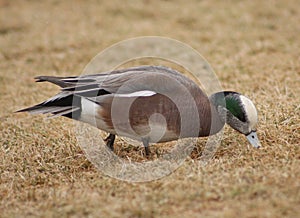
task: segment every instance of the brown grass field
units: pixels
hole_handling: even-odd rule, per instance
[[[300,38],[300,6],[297,0],[279,1],[213,1],[148,1],[64,1],[18,1],[0,0],[0,196],[0,217],[192,217],[300,217]],[[170,37],[191,45],[207,59],[216,73],[224,89],[238,91],[250,97],[256,105],[259,112],[258,132],[263,148],[258,150],[249,147],[245,137],[226,127],[222,144],[213,159],[205,166],[199,165],[196,149],[180,168],[171,175],[152,182],[130,183],[111,178],[98,171],[87,159],[77,143],[73,129],[73,122],[65,118],[45,120],[43,116],[34,116],[24,113],[15,115],[16,110],[38,103],[58,92],[58,88],[49,84],[35,84],[33,77],[40,75],[57,75],[62,76],[79,75],[87,63],[101,50],[121,40],[144,35],[154,35]],[[130,158],[141,154],[134,147],[116,142],[118,156]],[[153,151],[165,145],[161,144],[153,147]]]

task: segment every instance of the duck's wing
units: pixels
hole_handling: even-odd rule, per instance
[[[76,77],[62,77],[42,76],[36,77],[37,82],[42,82],[47,81],[57,85],[61,87],[63,92],[71,92],[79,95],[85,97],[97,96],[110,93],[113,94],[117,93],[120,94],[129,94],[133,92],[141,91],[146,90],[156,90],[158,89],[164,91],[172,88],[172,86],[167,86],[167,84],[171,82],[172,79],[177,81],[181,83],[185,83],[189,80],[178,72],[170,68],[159,66],[141,66],[139,67],[135,67],[96,74],[88,75],[84,75]],[[162,85],[161,84],[162,82],[166,82]]]

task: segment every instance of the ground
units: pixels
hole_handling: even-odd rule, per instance
[[[99,217],[300,217],[300,151],[299,147],[300,129],[300,40],[300,7],[298,1],[192,1],[114,1],[16,1],[0,0],[0,153],[0,217],[80,217],[84,216]],[[132,37],[154,35],[173,38],[188,44],[201,53],[212,66],[224,89],[238,91],[250,97],[257,107],[259,114],[258,134],[263,147],[258,150],[249,147],[245,137],[226,127],[222,144],[215,156],[206,166],[201,165],[197,157],[202,140],[191,157],[187,158],[183,165],[171,175],[155,181],[142,183],[130,183],[111,178],[98,171],[87,159],[76,140],[72,121],[62,118],[47,120],[41,116],[12,113],[17,110],[38,103],[56,93],[58,89],[52,85],[34,83],[33,77],[40,75],[79,75],[87,64],[97,53],[116,42]],[[131,146],[119,142],[116,147],[119,156],[130,158],[141,153]],[[164,144],[153,147],[155,151]]]

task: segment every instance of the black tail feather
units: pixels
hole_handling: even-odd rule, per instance
[[[28,112],[34,114],[51,114],[55,116],[64,116],[69,118],[78,119],[81,113],[81,97],[77,96],[71,94],[65,97],[53,99],[43,102],[34,106],[23,109],[16,111],[17,112]]]

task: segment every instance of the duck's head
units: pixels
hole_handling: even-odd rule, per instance
[[[221,119],[234,129],[241,133],[245,135],[253,147],[259,148],[261,145],[257,136],[256,130],[256,126],[258,119],[257,115],[257,111],[252,101],[248,98],[236,92],[226,91],[224,92],[220,92],[213,94],[210,98],[211,102],[215,105]]]

